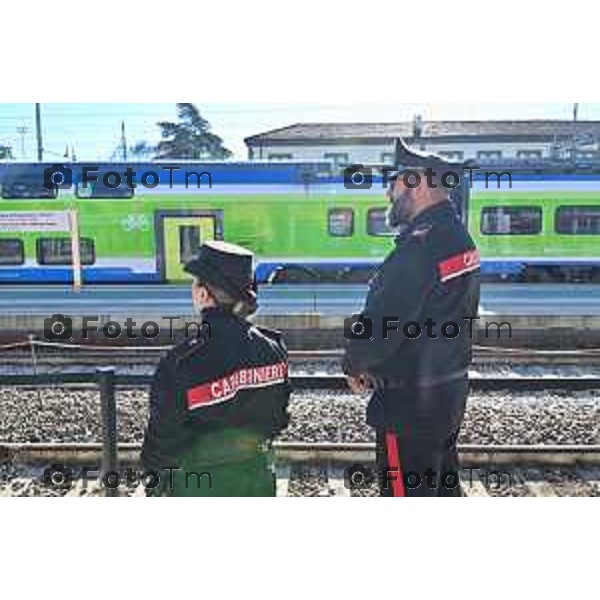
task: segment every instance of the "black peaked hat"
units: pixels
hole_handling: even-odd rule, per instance
[[[396,139],[394,158],[394,165],[386,168],[388,181],[393,181],[400,175],[410,170],[422,171],[428,168],[449,171],[454,171],[461,175],[464,167],[476,167],[471,161],[461,162],[451,161],[441,155],[414,150],[407,145],[401,137]]]
[[[207,241],[201,246],[197,255],[184,266],[184,271],[196,277],[199,281],[216,286],[224,291],[236,300],[242,300],[253,303],[256,299],[253,271],[253,253],[241,246],[221,241]]]

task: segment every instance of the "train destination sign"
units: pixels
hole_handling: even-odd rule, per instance
[[[71,230],[71,225],[70,216],[68,211],[54,211],[50,212],[28,211],[19,211],[17,212],[0,212],[0,232],[20,232],[63,231],[67,232]]]

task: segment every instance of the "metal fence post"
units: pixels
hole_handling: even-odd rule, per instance
[[[28,336],[30,347],[31,356],[32,362],[32,367],[33,375],[37,378],[37,359],[35,349],[35,337],[33,334],[29,334]],[[42,404],[40,389],[37,387],[36,392],[38,404]]]
[[[117,470],[117,417],[115,387],[114,379],[115,371],[113,367],[106,368],[98,368],[96,372],[100,392],[100,396],[102,419],[103,453],[101,472],[103,478],[108,473],[115,473]],[[105,495],[111,497],[117,496],[117,489],[112,489],[106,486],[105,489]]]

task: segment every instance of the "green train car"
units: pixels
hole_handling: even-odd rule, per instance
[[[256,253],[258,282],[364,281],[390,250],[394,233],[386,227],[387,202],[381,184],[366,190],[349,190],[321,164],[256,165],[249,163],[223,163],[214,165],[191,165],[197,172],[222,171],[219,185],[186,187],[180,179],[171,186],[129,189],[125,185],[113,189],[101,184],[83,186],[76,180],[66,189],[48,191],[43,185],[42,172],[50,168],[46,165],[18,169],[6,164],[0,172],[2,195],[0,202],[0,283],[69,283],[73,278],[70,235],[43,221],[68,210],[78,211],[83,283],[172,283],[186,280],[182,267],[205,239],[222,239],[249,247]],[[481,253],[483,276],[517,280],[545,280],[600,279],[600,174],[522,174],[514,178],[511,187],[475,181],[461,209]],[[156,163],[143,168],[157,170]]]

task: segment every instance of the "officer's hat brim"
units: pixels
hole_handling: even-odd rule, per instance
[[[241,300],[252,303],[256,302],[257,297],[255,291],[250,287],[242,289],[232,285],[222,275],[218,270],[205,264],[199,259],[194,259],[184,266],[183,270],[196,278],[198,282],[207,284],[209,286],[214,286],[223,290],[235,300]]]
[[[198,253],[194,258],[184,265],[183,270],[194,277],[202,283],[220,288],[234,299],[250,302],[256,302],[256,296],[252,265],[252,253],[236,245],[223,242],[206,242],[200,249]]]
[[[197,256],[183,266],[183,271],[193,276],[200,281],[220,287],[222,284],[215,269],[211,267],[198,257]]]
[[[428,169],[436,170],[440,173],[450,171],[457,172],[460,176],[466,167],[476,168],[475,164],[471,161],[450,161],[445,157],[437,154],[424,152],[413,149],[406,145],[402,138],[397,138],[395,148],[394,164],[381,167],[386,174],[387,181],[392,182],[404,174],[409,171],[424,171]]]

